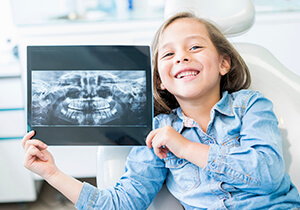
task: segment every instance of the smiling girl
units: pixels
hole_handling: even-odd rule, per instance
[[[24,136],[22,143],[25,150],[24,165],[30,170],[40,175],[48,182],[60,191],[72,201],[78,209],[147,209],[165,181],[169,190],[181,203],[185,209],[298,209],[300,205],[300,198],[297,190],[284,170],[284,163],[281,146],[281,137],[271,102],[258,92],[246,90],[250,84],[250,75],[246,64],[238,53],[214,25],[189,13],[182,13],[174,16],[166,21],[157,32],[153,45],[153,72],[155,108],[154,130],[149,133],[146,140],[147,147],[134,147],[128,157],[126,164],[126,171],[115,187],[104,189],[98,189],[87,183],[82,183],[75,179],[66,175],[57,168],[51,155],[47,150],[47,146],[39,140],[30,140],[34,133],[32,132]]]

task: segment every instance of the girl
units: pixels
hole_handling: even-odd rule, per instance
[[[114,188],[101,190],[66,175],[57,168],[51,155],[47,150],[47,146],[39,140],[28,140],[35,134],[31,132],[24,136],[22,142],[25,152],[24,164],[26,168],[40,175],[48,182],[70,199],[78,209],[145,209],[150,204],[165,181],[169,190],[181,203],[185,209],[285,209],[300,208],[300,199],[297,190],[284,170],[284,164],[281,148],[281,137],[277,125],[277,121],[272,109],[272,103],[261,94],[255,91],[245,90],[250,84],[250,74],[242,58],[216,27],[204,20],[200,19],[189,13],[180,13],[167,20],[157,32],[153,45],[153,66],[155,109],[154,130],[147,135],[146,143],[148,147],[134,147],[128,157],[126,164],[126,172]]]

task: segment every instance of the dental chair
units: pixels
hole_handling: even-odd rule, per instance
[[[236,48],[244,59],[250,70],[252,78],[252,84],[250,89],[257,90],[261,92],[274,103],[274,110],[279,122],[279,126],[283,139],[283,153],[286,165],[285,170],[291,177],[298,190],[300,189],[300,152],[297,152],[300,148],[300,111],[300,77],[291,72],[284,66],[267,50],[262,47],[256,45],[244,43],[233,43]],[[191,11],[200,16],[212,20],[227,37],[238,35],[248,30],[254,22],[255,10],[251,0],[233,0],[229,1],[215,0],[210,1],[202,0],[166,0],[165,15],[166,18],[178,12],[185,11]],[[124,165],[126,158],[132,147],[111,146],[109,147],[102,146],[98,148],[97,161],[97,184],[100,189],[106,188],[114,185],[124,172]],[[183,209],[179,202],[169,192],[165,184],[155,198],[148,210],[179,209]]]

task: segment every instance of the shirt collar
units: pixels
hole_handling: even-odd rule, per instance
[[[183,111],[182,111],[181,107],[179,107],[175,110],[173,111],[176,112],[177,115],[180,120],[181,120],[184,127],[193,127],[195,122],[194,120],[184,115]]]
[[[232,98],[230,94],[226,91],[225,90],[222,94],[222,98],[215,104],[211,111],[214,112],[214,110],[215,110],[224,115],[231,116],[233,116],[234,115],[232,109]],[[180,119],[181,119],[185,127],[193,127],[194,123],[195,122],[191,119],[185,116],[181,108],[182,107],[179,107],[172,111],[175,113],[176,113],[179,118]]]
[[[212,109],[212,111],[215,110],[224,115],[231,116],[233,116],[232,103],[233,102],[232,99],[231,94],[230,94],[226,91],[225,90],[222,94],[222,98],[216,103]]]

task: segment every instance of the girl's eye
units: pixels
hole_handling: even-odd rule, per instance
[[[201,48],[200,46],[194,46],[189,49],[191,50],[195,50]]]
[[[165,58],[173,55],[175,53],[167,53],[163,55],[162,58]]]

